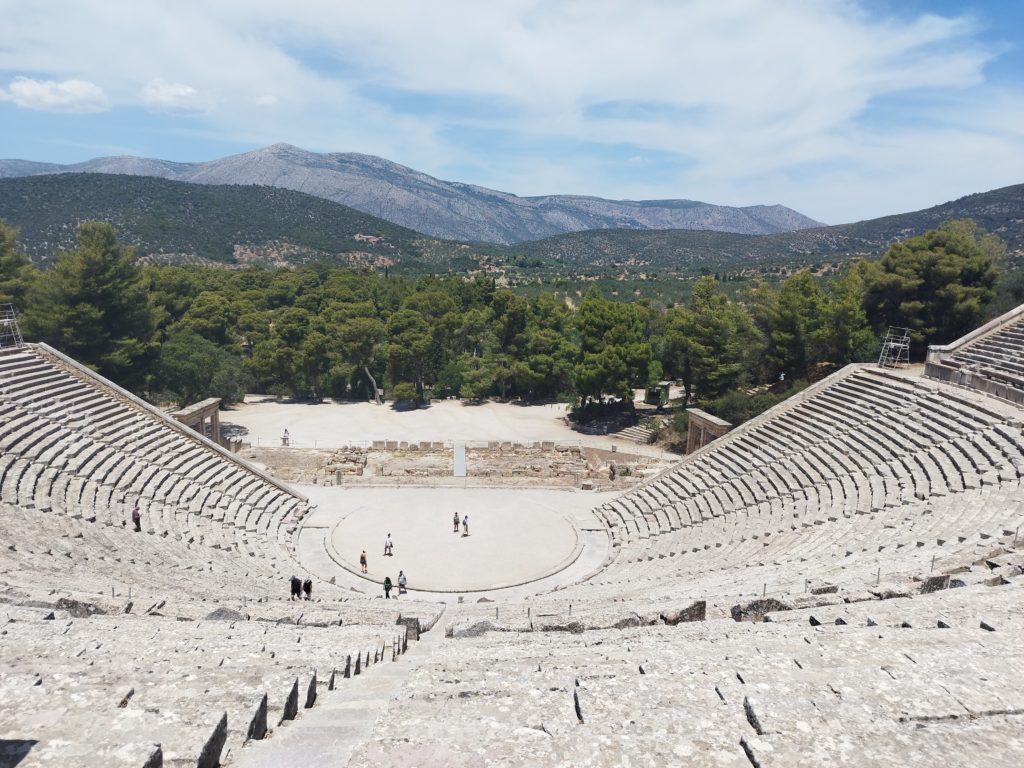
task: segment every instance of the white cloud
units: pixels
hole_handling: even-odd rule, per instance
[[[75,79],[61,81],[41,80],[20,76],[14,78],[6,89],[0,88],[0,100],[10,101],[22,108],[42,111],[76,113],[90,113],[106,111],[110,106],[107,96],[100,87],[91,82]]]
[[[154,78],[145,84],[141,90],[140,95],[143,104],[149,108],[160,111],[185,112],[197,112],[205,110],[208,106],[199,92],[193,87],[185,84],[169,82],[159,78]]]
[[[180,0],[171,6],[116,0],[80,0],[55,17],[32,0],[11,0],[5,14],[5,44],[0,49],[0,71],[45,72],[58,79],[73,74],[102,84],[118,104],[140,103],[155,111],[191,113],[188,130],[237,144],[285,141],[316,150],[370,152],[441,176],[448,167],[476,168],[476,177],[460,179],[525,194],[576,192],[610,196],[695,198],[724,203],[780,202],[806,208],[809,215],[835,221],[937,203],[938,190],[970,191],[1024,176],[1024,141],[1018,120],[1024,101],[1020,77],[997,91],[985,81],[986,67],[1001,51],[990,39],[1020,38],[1019,31],[983,33],[970,16],[943,17],[853,0],[696,0],[682,4],[655,0],[541,0],[339,3],[335,0]],[[601,147],[613,148],[620,161],[603,164],[596,159]],[[660,158],[677,158],[672,175],[660,171]],[[636,155],[646,162],[621,162]]]

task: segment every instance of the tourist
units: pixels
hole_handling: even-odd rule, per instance
[[[463,529],[463,536],[465,537],[469,535],[468,514],[463,517],[462,523]]]
[[[141,516],[139,507],[135,506],[132,512],[131,517],[136,532],[141,532]]]
[[[367,566],[367,555],[365,550],[363,550],[360,556],[359,560],[361,568],[361,572],[364,574],[368,573]]]
[[[290,600],[294,600],[298,599],[301,600],[301,596],[302,582],[297,576],[293,575],[290,578]]]
[[[385,599],[390,599],[390,592],[392,588],[392,582],[389,576],[386,576],[383,583],[383,587],[385,596]]]
[[[303,581],[302,588],[304,599],[308,601],[312,599],[312,595],[313,583],[311,578],[308,577]]]
[[[289,446],[290,442],[290,437],[288,429],[286,428],[283,433],[281,440],[283,446]]]
[[[402,594],[406,593],[406,588],[407,580],[404,571],[400,570],[398,578],[398,593]]]
[[[456,511],[453,518],[453,525],[454,527],[453,532],[459,533],[460,523],[460,518],[458,512]]]
[[[384,545],[384,556],[393,556],[393,543],[391,539],[391,535],[392,534],[388,533]]]

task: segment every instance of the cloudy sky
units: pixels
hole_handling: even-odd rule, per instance
[[[936,0],[536,0],[466,1],[249,0],[0,0],[0,157],[72,163],[100,155],[132,154],[182,161],[208,160],[282,141],[314,151],[373,153],[445,179],[471,182],[519,194],[576,193],[618,198],[686,198],[735,205],[783,203],[830,224],[916,209],[975,192],[1024,182],[1024,7],[1019,0],[963,2]]]

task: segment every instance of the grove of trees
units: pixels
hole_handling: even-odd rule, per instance
[[[234,401],[247,391],[315,398],[373,399],[381,387],[394,399],[418,401],[450,395],[472,400],[492,397],[585,402],[630,397],[632,389],[678,378],[694,400],[711,401],[760,383],[813,378],[821,369],[874,358],[878,338],[888,324],[911,328],[918,357],[927,343],[948,342],[985,319],[998,277],[1001,243],[962,220],[893,245],[880,260],[854,262],[840,278],[823,281],[805,270],[774,284],[757,281],[732,299],[713,276],[692,280],[685,299],[668,308],[611,300],[591,286],[573,305],[545,293],[528,298],[499,285],[492,275],[398,278],[371,272],[315,265],[292,269],[227,269],[193,266],[138,266],[133,249],[120,243],[111,225],[88,221],[79,228],[76,248],[61,254],[52,268],[41,273],[18,250],[16,233],[0,221],[0,302],[12,302],[20,311],[25,339],[48,342],[122,385],[148,397],[185,403],[212,395]]]

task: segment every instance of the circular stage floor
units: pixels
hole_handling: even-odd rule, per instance
[[[358,575],[360,551],[367,550],[370,580],[379,584],[389,575],[396,586],[399,569],[405,572],[410,590],[445,592],[484,591],[531,582],[566,568],[580,555],[581,539],[576,527],[560,507],[567,494],[521,490],[513,492],[503,489],[404,489],[374,488],[371,493],[354,494],[342,491],[336,498],[344,517],[329,530],[325,543],[331,557],[344,568]],[[453,532],[453,514],[457,511],[461,517],[469,515],[469,536]],[[383,556],[384,540],[389,532],[394,545],[392,557]]]

